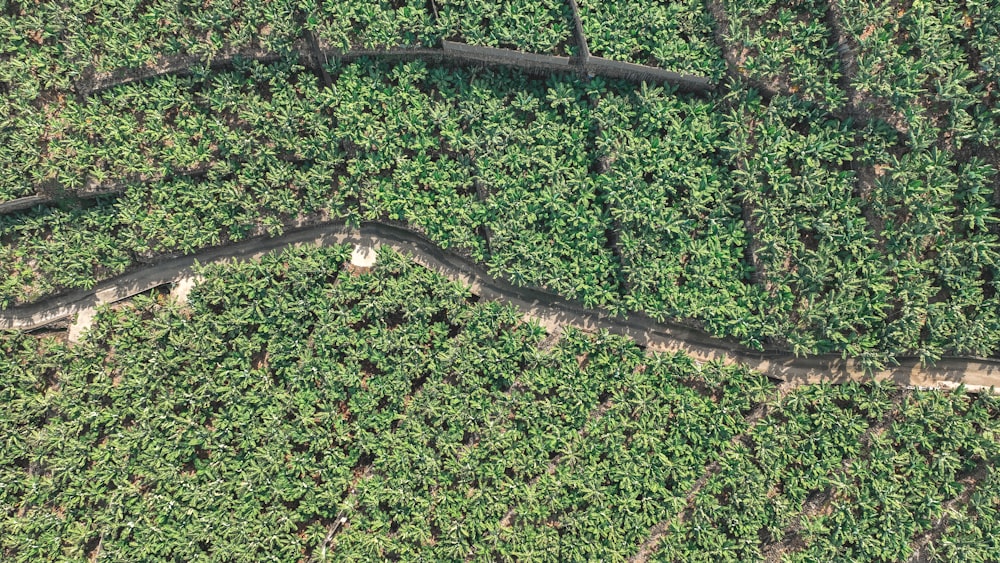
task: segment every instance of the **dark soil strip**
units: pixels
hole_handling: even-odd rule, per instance
[[[735,51],[728,43],[725,35],[729,25],[728,17],[720,0],[706,0],[705,4],[715,23],[713,27],[713,34],[716,45],[718,46],[726,62],[726,75],[733,79],[737,79],[742,77],[738,70],[740,66],[740,61]]]
[[[753,78],[739,70],[742,66],[746,56],[742,50],[738,50],[737,46],[728,42],[726,35],[729,25],[729,19],[721,0],[706,0],[706,7],[714,20],[713,33],[715,42],[721,51],[726,62],[726,75],[733,80],[747,83],[751,87],[759,91],[764,99],[768,101],[775,96],[780,95],[792,96],[791,85],[785,82],[780,77],[772,77],[769,83]]]
[[[632,294],[632,290],[633,286],[630,281],[625,269],[626,265],[626,260],[622,253],[620,241],[620,233],[622,229],[620,221],[616,219],[611,219],[609,206],[606,201],[602,203],[602,211],[607,218],[608,223],[604,233],[606,243],[605,246],[611,253],[618,266],[617,271],[616,281],[618,285],[617,293],[620,297],[624,298]]]
[[[632,286],[626,274],[627,262],[621,249],[620,234],[623,228],[621,222],[613,217],[613,211],[610,196],[606,189],[602,188],[597,191],[596,198],[601,206],[601,211],[606,227],[604,232],[605,248],[610,251],[617,265],[617,272],[616,281],[618,285],[617,294],[623,298],[632,294]],[[597,158],[593,163],[591,170],[598,175],[606,174],[610,168],[607,158],[602,156]],[[594,133],[594,137],[600,136],[600,128]]]
[[[841,72],[839,83],[840,87],[845,93],[851,104],[855,103],[857,92],[853,85],[858,70],[857,55],[860,50],[860,46],[854,37],[846,31],[842,24],[845,19],[838,0],[828,0],[828,8],[826,14],[825,22],[833,37],[840,60]]]
[[[875,165],[864,164],[856,169],[854,194],[860,201],[861,212],[875,240],[875,249],[879,255],[886,255],[887,238],[884,234],[887,218],[874,212],[872,204],[876,199],[875,189],[878,176],[884,172]]]
[[[750,265],[752,269],[749,281],[752,285],[762,285],[772,293],[774,289],[771,284],[762,284],[767,278],[764,271],[764,266],[758,255],[762,246],[759,240],[759,236],[762,230],[756,221],[753,215],[756,208],[755,203],[748,198],[744,198],[741,204],[741,216],[748,239],[747,245],[744,249],[744,262]]]
[[[15,199],[0,203],[0,215],[10,214],[27,210],[37,206],[45,206],[65,204],[79,204],[83,202],[105,196],[116,196],[125,192],[129,186],[136,183],[147,184],[163,180],[169,176],[191,178],[199,178],[204,176],[209,172],[210,166],[201,163],[198,167],[186,170],[178,170],[165,174],[158,174],[148,177],[136,177],[130,178],[125,181],[115,181],[104,184],[99,184],[91,178],[86,178],[82,189],[71,191],[59,186],[49,187],[38,187],[38,193],[34,195]]]
[[[492,245],[492,240],[493,234],[488,224],[484,223],[477,228],[479,234],[484,240],[486,247],[487,255],[492,258],[494,255]],[[473,181],[474,187],[478,201],[485,206],[490,196],[489,191],[476,177]]]
[[[309,45],[311,62],[310,69],[318,70],[321,76],[323,84],[328,88],[332,86],[333,80],[326,67],[328,62],[327,56],[321,51],[319,43],[314,34],[310,31],[306,29],[305,34],[306,43]]]
[[[762,246],[759,240],[759,236],[762,230],[753,215],[756,209],[755,194],[749,193],[745,187],[737,187],[737,196],[740,200],[741,218],[749,240],[744,250],[744,262],[751,266],[752,270],[749,279],[750,284],[765,287],[773,297],[774,290],[773,285],[765,282],[768,278],[763,264],[758,255]],[[752,154],[734,156],[735,161],[729,165],[738,170],[745,170],[744,160],[752,158]],[[755,139],[755,132],[756,123],[750,122],[749,127],[748,146],[753,147]]]

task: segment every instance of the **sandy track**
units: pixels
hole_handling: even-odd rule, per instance
[[[569,326],[590,330],[604,329],[612,333],[628,336],[649,349],[660,351],[683,351],[697,360],[744,364],[773,378],[797,384],[826,382],[839,383],[855,380],[870,380],[873,376],[864,372],[854,360],[845,360],[833,354],[798,358],[784,351],[755,352],[737,344],[676,323],[655,321],[642,314],[632,314],[628,318],[614,317],[602,310],[585,308],[582,304],[539,289],[518,287],[489,275],[483,267],[466,258],[442,249],[421,235],[396,226],[366,221],[359,230],[338,221],[290,230],[280,237],[252,239],[233,245],[208,249],[190,256],[166,259],[105,281],[89,291],[77,291],[51,297],[40,303],[0,311],[0,329],[31,330],[85,311],[97,305],[121,300],[164,284],[190,278],[194,263],[208,264],[235,259],[252,259],[277,249],[304,244],[328,245],[347,242],[360,246],[387,246],[411,256],[414,261],[453,280],[467,285],[482,298],[511,304],[552,333]],[[921,387],[952,388],[964,383],[972,391],[1000,385],[1000,360],[968,358],[944,358],[933,366],[921,366],[916,358],[899,358],[900,366],[873,375],[880,380],[890,379],[902,385]]]

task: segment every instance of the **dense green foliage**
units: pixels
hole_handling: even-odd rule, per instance
[[[455,40],[475,45],[509,48],[530,52],[562,55],[573,54],[576,50],[571,34],[572,22],[568,4],[560,0],[528,0],[497,2],[481,0],[408,0],[400,1],[378,0],[362,3],[345,1],[323,2],[307,12],[305,28],[314,29],[321,44],[345,51],[354,48],[370,49],[403,46],[434,46],[442,39]]]
[[[910,556],[912,538],[928,531],[942,514],[943,502],[960,494],[964,486],[957,480],[972,473],[978,464],[994,465],[1000,454],[1000,444],[996,440],[1000,405],[992,398],[963,399],[934,392],[901,393],[891,388],[850,384],[836,387],[805,387],[788,394],[745,440],[726,453],[719,470],[697,495],[690,518],[672,531],[662,552],[663,560],[705,559],[739,561],[759,559],[766,544],[775,543],[787,549],[785,561],[835,560],[900,561]],[[983,549],[983,543],[969,542],[963,549]],[[981,483],[978,491],[988,496],[988,483]]]
[[[858,0],[765,2],[723,2],[729,24],[725,37],[739,72],[764,88],[816,102],[823,107],[862,117],[882,119],[901,131],[910,147],[921,151],[936,145],[949,151],[969,150],[996,154],[996,139],[1000,138],[998,42],[1000,38],[1000,5],[994,0],[960,3],[943,0],[874,3]]]
[[[930,545],[927,550],[933,561],[944,562],[960,560],[980,563],[989,561],[994,558],[999,546],[997,542],[1000,537],[1000,526],[997,519],[1000,514],[1000,480],[996,467],[988,467],[988,476],[975,491],[972,491],[967,505],[953,507],[944,536],[940,541]]]
[[[476,44],[513,46],[535,52],[553,52],[570,42],[570,18],[568,4],[554,0],[495,3],[470,0],[439,0],[436,10],[430,11],[428,2],[382,0],[363,4],[339,0],[300,3],[247,1],[173,2],[157,0],[151,2],[63,0],[50,0],[34,3],[6,0],[0,3],[0,60],[4,61],[0,82],[16,85],[23,94],[54,87],[69,91],[73,82],[92,73],[157,65],[164,57],[182,55],[205,61],[221,53],[250,48],[277,51],[292,49],[305,30],[313,30],[324,44],[339,49],[432,45],[441,38],[456,38]]]
[[[501,2],[486,0],[433,0],[437,7],[437,21],[444,31],[445,39],[458,39],[471,44],[510,48],[531,52],[561,55],[571,55],[578,52],[571,31],[573,26],[570,5],[564,0],[508,0]]]
[[[59,114],[78,83],[85,89],[94,74],[118,69],[155,67],[166,56],[190,56],[193,62],[209,59],[223,51],[259,48],[280,51],[288,50],[301,31],[292,5],[252,0],[235,3],[228,0],[201,2],[155,0],[151,2],[95,2],[84,0],[53,0],[29,3],[18,0],[0,0],[0,147],[0,201],[34,192],[28,176],[17,174],[22,164],[37,163],[38,137],[46,135],[50,127],[58,128]]]
[[[698,368],[682,357],[645,357],[634,345],[619,338],[568,333],[553,350],[537,350],[542,332],[496,304],[469,306],[468,292],[390,253],[382,253],[375,273],[355,276],[340,267],[347,251],[339,247],[291,251],[257,262],[210,268],[207,280],[192,292],[189,312],[142,297],[133,306],[103,312],[84,346],[73,350],[12,335],[5,340],[2,359],[5,395],[2,494],[5,561],[87,556],[100,544],[102,559],[186,558],[294,559],[303,547],[314,551],[341,514],[349,520],[330,548],[349,558],[427,555],[450,557],[472,549],[509,554],[535,543],[535,504],[522,504],[541,495],[563,500],[558,513],[575,527],[605,512],[607,506],[631,502],[648,516],[620,526],[637,534],[612,549],[628,550],[645,527],[672,511],[715,447],[743,429],[741,415],[768,386],[764,378],[737,369]],[[508,506],[515,506],[510,534],[490,539]],[[678,474],[641,463],[650,448]],[[607,459],[590,459],[592,447],[609,447],[613,438],[618,445]],[[626,485],[603,485],[597,467]],[[584,477],[604,501],[577,489]],[[565,458],[554,473],[546,470],[553,454]],[[602,416],[591,414],[603,400],[611,405]],[[684,416],[667,429],[655,421]],[[571,532],[583,538],[594,525]]]
[[[941,149],[901,152],[895,132],[877,121],[864,130],[826,118],[822,112],[786,98],[775,98],[766,106],[753,97],[741,100],[730,126],[737,132],[730,147],[736,182],[744,187],[742,201],[754,225],[758,276],[769,294],[770,322],[789,323],[780,328],[763,330],[768,334],[785,334],[794,350],[843,349],[856,356],[880,349],[887,354],[915,353],[930,361],[947,352],[988,356],[998,340],[996,282],[1000,258],[997,252],[996,211],[992,196],[997,171],[975,156],[961,163]]]
[[[72,92],[88,92],[95,77],[118,71],[160,69],[166,61],[187,58],[190,66],[235,53],[269,52],[291,54],[306,48],[307,32],[313,32],[321,48],[342,50],[402,47],[437,46],[442,39],[549,54],[570,55],[577,51],[568,4],[560,0],[529,0],[499,3],[476,0],[440,0],[435,4],[417,0],[360,2],[337,0],[305,3],[217,0],[207,2],[50,0],[29,3],[22,0],[0,0],[0,201],[28,195],[35,191],[27,179],[14,173],[20,164],[30,164],[40,148],[34,143],[57,119]]]
[[[297,221],[397,222],[487,266],[492,274],[619,313],[694,320],[716,335],[801,353],[839,352],[875,370],[900,356],[995,355],[1000,345],[1000,4],[993,0],[870,3],[861,0],[578,2],[592,54],[710,77],[718,90],[693,97],[662,87],[567,74],[533,78],[519,71],[360,60],[307,69],[300,58],[314,44],[325,50],[433,47],[445,40],[564,56],[578,53],[569,3],[563,0],[189,1],[0,0],[0,202],[40,192],[55,203],[0,217],[0,308],[35,301],[66,289],[83,288],[161,257],[281,232]],[[384,250],[372,272],[343,267],[349,247],[295,249],[254,262],[209,267],[186,308],[149,295],[101,312],[91,333],[78,346],[14,333],[0,335],[0,557],[13,561],[624,560],[650,542],[652,560],[900,561],[914,554],[942,561],[996,560],[1000,407],[994,398],[855,384],[782,390],[748,370],[647,353],[625,338],[571,331],[553,337],[514,313]],[[169,63],[188,71],[107,88],[92,85]],[[222,55],[265,52],[278,62],[236,61],[209,71],[201,65]]]
[[[330,65],[331,87],[294,63],[240,63],[231,71],[156,80],[112,89],[80,102],[69,98],[39,144],[11,173],[70,192],[120,185],[124,195],[89,206],[52,207],[0,218],[1,304],[32,300],[59,288],[84,287],[158,254],[192,251],[264,232],[275,233],[298,215],[404,222],[446,248],[456,248],[518,284],[544,287],[568,297],[622,312],[641,311],[658,318],[694,318],[716,335],[735,337],[755,347],[774,342],[802,353],[842,351],[877,367],[909,353],[931,361],[947,354],[992,355],[1000,338],[994,165],[976,155],[957,155],[937,146],[919,149],[886,122],[841,120],[796,97],[777,96],[769,100],[737,90],[722,98],[679,96],[666,89],[556,76],[541,81],[510,71],[457,70],[414,63],[390,65],[362,62]]]
[[[738,72],[769,87],[785,88],[803,98],[835,107],[843,105],[845,94],[837,84],[843,71],[835,40],[828,23],[830,0],[795,0],[791,2],[776,0],[760,0],[748,1],[722,0],[729,26],[724,31]]]
[[[40,182],[56,181],[65,189],[122,185],[123,196],[82,207],[53,208],[2,218],[4,234],[19,243],[5,247],[0,284],[6,294],[0,302],[29,298],[59,287],[90,287],[99,279],[122,272],[127,266],[170,251],[189,253],[203,247],[239,240],[257,231],[278,232],[290,217],[327,208],[342,209],[344,192],[334,187],[342,162],[325,144],[330,121],[316,111],[317,79],[294,66],[248,64],[236,72],[213,75],[207,85],[197,78],[164,77],[155,93],[138,84],[115,89],[82,103],[67,101],[63,120],[53,123],[52,137],[44,149],[43,163],[19,172]]]
[[[857,43],[857,72],[851,83],[872,107],[886,109],[899,115],[913,143],[921,147],[929,146],[941,136],[946,136],[948,148],[960,148],[967,143],[992,145],[1000,136],[1000,122],[997,103],[998,74],[996,57],[1000,4],[994,1],[970,2],[965,9],[962,4],[940,1],[877,5],[851,0],[842,2],[845,32]]]
[[[701,0],[660,0],[649,2],[634,0],[607,2],[596,0],[579,0],[580,16],[591,53],[605,58],[662,67],[671,70],[710,77],[718,81],[724,70],[724,61],[713,39],[713,20]]]
[[[881,385],[801,388],[778,400],[768,380],[742,368],[696,364],[683,355],[651,355],[621,337],[568,331],[555,343],[508,307],[479,302],[461,287],[385,250],[372,272],[360,273],[342,267],[348,247],[293,249],[255,261],[208,267],[185,307],[149,295],[101,312],[83,342],[74,347],[22,334],[3,334],[0,348],[0,550],[4,561],[177,559],[258,561],[411,559],[496,561],[620,559],[634,554],[656,524],[672,523],[653,556],[665,559],[746,559],[785,534],[800,534],[805,543],[790,559],[889,559],[907,555],[910,542],[942,513],[942,502],[960,495],[971,466],[996,467],[998,410],[995,399],[934,392],[910,392]],[[967,508],[931,546],[939,554],[988,554],[996,501],[987,479],[974,491]],[[709,477],[686,518],[686,498],[707,470]],[[766,403],[772,414],[751,427],[746,416]],[[831,510],[802,510],[807,498]]]
[[[428,2],[417,0],[392,1],[388,0],[374,0],[367,2],[334,1],[312,2],[315,7],[307,22],[307,27],[313,30],[321,44],[344,51],[354,48],[372,49],[400,46],[418,46],[431,44],[441,33],[435,22],[433,14],[428,8]]]
[[[595,119],[598,132],[595,149],[599,169],[605,171],[596,178],[605,197],[613,230],[618,234],[626,310],[640,310],[656,318],[692,317],[701,319],[713,333],[735,336],[752,344],[759,344],[759,289],[749,284],[749,275],[742,261],[749,240],[742,221],[734,184],[718,156],[725,143],[721,114],[713,102],[696,99],[681,101],[658,89],[644,88],[629,96],[609,94],[598,102]]]
[[[80,255],[73,241],[86,236],[109,243],[118,253],[184,251],[225,240],[238,240],[256,227],[279,227],[275,219],[322,209],[334,216],[404,221],[425,231],[445,247],[459,246],[521,283],[542,285],[598,305],[616,301],[612,258],[605,242],[603,217],[589,174],[589,145],[581,134],[589,125],[586,91],[565,78],[543,83],[510,73],[452,72],[415,63],[393,67],[362,63],[340,68],[334,86],[317,93],[315,76],[285,65],[247,64],[248,69],[213,75],[207,84],[197,77],[158,79],[159,95],[145,95],[145,86],[134,85],[110,91],[81,105],[69,101],[65,129],[47,146],[46,164],[35,169],[40,181],[83,178],[98,184],[102,179],[133,178],[121,199],[95,208],[62,210],[54,208],[2,218],[3,231],[12,243],[5,246],[5,303],[46,293],[54,286],[87,287],[112,272],[99,269],[109,265]],[[487,255],[480,228],[487,228],[497,240],[494,252]],[[70,236],[43,237],[57,224],[74,233]],[[491,197],[485,202],[477,200],[475,183],[481,182]],[[62,268],[67,261],[88,265],[92,272]],[[38,257],[34,275],[23,266],[28,255]],[[171,232],[184,222],[202,224],[183,233]],[[566,209],[564,200],[581,198],[576,209]],[[567,138],[581,141],[569,151],[564,146]],[[536,186],[545,183],[550,191],[539,193]],[[157,207],[168,207],[172,212],[156,213]],[[154,206],[144,212],[143,199]]]

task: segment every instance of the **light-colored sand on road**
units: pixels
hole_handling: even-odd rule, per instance
[[[377,258],[376,248],[367,240],[355,246],[351,256],[351,265],[360,268],[370,268],[375,265]]]
[[[76,319],[69,327],[67,337],[67,341],[72,344],[78,343],[82,335],[86,331],[92,326],[96,313],[96,308],[92,307],[81,309],[76,315]]]
[[[176,301],[183,304],[187,302],[188,295],[190,294],[191,289],[201,281],[200,277],[192,275],[188,275],[180,278],[171,285],[170,295]]]

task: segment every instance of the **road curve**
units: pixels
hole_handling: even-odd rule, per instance
[[[43,302],[0,310],[0,329],[30,330],[67,318],[103,303],[111,303],[189,276],[195,263],[206,264],[235,259],[250,259],[287,246],[307,244],[328,245],[347,242],[357,245],[386,246],[410,256],[417,263],[471,288],[472,292],[486,299],[509,303],[550,331],[572,326],[588,330],[602,329],[631,338],[641,345],[656,351],[683,351],[697,360],[744,364],[773,378],[799,384],[827,382],[867,381],[873,378],[916,387],[953,388],[963,383],[972,392],[1000,386],[1000,360],[978,358],[945,358],[932,366],[922,366],[916,358],[899,358],[900,366],[874,374],[866,374],[855,361],[834,355],[798,357],[783,351],[756,352],[733,342],[713,337],[702,331],[670,322],[657,322],[642,314],[631,314],[628,318],[616,317],[603,310],[585,308],[582,304],[540,289],[519,287],[489,275],[483,267],[467,258],[441,248],[422,235],[401,227],[375,222],[364,222],[359,230],[337,221],[290,230],[280,237],[250,239],[234,245],[211,248],[189,256],[166,259],[105,281],[90,290],[81,290],[51,297]]]

